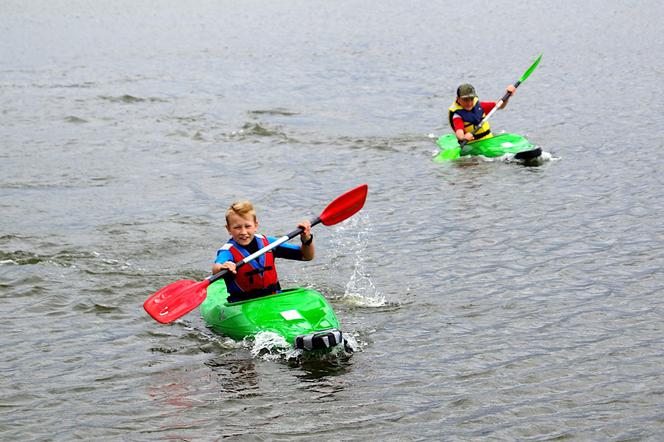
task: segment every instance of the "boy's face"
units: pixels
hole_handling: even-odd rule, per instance
[[[457,100],[461,107],[467,111],[470,111],[474,106],[474,97],[466,97],[462,98],[460,96]]]
[[[233,240],[242,246],[246,246],[252,242],[258,226],[258,223],[252,215],[245,217],[233,213],[229,215],[226,227]]]

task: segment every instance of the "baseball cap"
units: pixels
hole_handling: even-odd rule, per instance
[[[457,97],[461,98],[476,97],[477,97],[477,95],[474,87],[470,84],[465,83],[459,86],[457,90]]]

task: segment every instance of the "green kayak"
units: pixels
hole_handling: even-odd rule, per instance
[[[462,156],[476,156],[481,155],[489,158],[500,157],[507,154],[513,154],[515,159],[522,160],[532,160],[541,156],[541,148],[537,147],[532,144],[524,137],[520,135],[508,133],[503,133],[490,138],[471,142],[466,145],[466,151],[462,153],[458,142],[454,134],[449,134],[442,136],[437,139],[436,143],[442,151],[434,157],[434,161],[439,162],[454,160]]]
[[[256,335],[261,332],[272,332],[280,335],[295,348],[309,351],[327,349],[344,342],[335,313],[324,297],[318,292],[312,289],[300,288],[287,289],[279,293],[249,300],[230,303],[226,301],[228,294],[223,280],[219,280],[207,287],[207,297],[200,307],[201,315],[211,329],[226,336],[239,340]]]

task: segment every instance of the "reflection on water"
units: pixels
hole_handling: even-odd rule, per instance
[[[225,354],[206,361],[205,365],[210,368],[213,376],[212,381],[216,382],[220,387],[220,391],[225,398],[232,398],[239,399],[259,395],[260,391],[258,383],[258,375],[256,371],[255,363],[252,358],[243,358],[229,354]]]

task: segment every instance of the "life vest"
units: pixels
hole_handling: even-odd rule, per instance
[[[454,131],[453,118],[455,114],[460,116],[464,123],[464,132],[468,133],[473,132],[485,116],[483,109],[477,97],[475,97],[473,103],[473,108],[469,111],[466,110],[458,104],[456,100],[448,110],[448,115],[449,123]],[[489,122],[484,122],[477,132],[474,136],[475,140],[492,137]]]
[[[278,277],[274,263],[274,255],[272,251],[268,251],[259,257],[243,265],[237,269],[237,274],[232,278],[225,278],[228,291],[230,295],[228,301],[235,301],[257,297],[275,293],[281,289],[278,281]],[[235,262],[239,262],[251,254],[248,250],[241,246],[231,238],[222,248],[230,251]],[[268,239],[262,235],[256,233],[255,237],[258,243],[259,249],[269,245]]]

